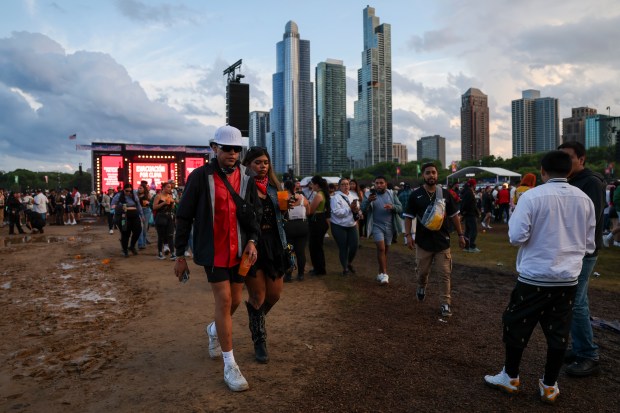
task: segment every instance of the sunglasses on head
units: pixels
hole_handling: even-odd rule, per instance
[[[239,153],[242,151],[242,147],[241,146],[223,145],[219,145],[218,143],[218,148],[223,151],[226,152],[234,151],[235,153]]]

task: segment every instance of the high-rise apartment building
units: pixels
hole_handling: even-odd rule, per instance
[[[522,99],[512,100],[512,134],[513,156],[517,156],[552,150],[557,148],[560,144],[559,121],[559,103],[558,99],[550,97],[540,97],[540,91],[536,90],[527,90],[522,92]]]
[[[356,167],[364,167],[392,160],[392,82],[391,59],[391,25],[384,23],[379,25],[379,18],[375,16],[375,9],[368,5],[363,11],[363,40],[362,67],[358,71],[358,98],[354,105],[354,117],[355,121],[351,133],[351,137],[347,150],[348,156],[352,158]]]
[[[595,114],[597,115],[587,116],[585,123],[585,145],[586,149],[603,146],[613,146],[616,142],[616,135],[620,129],[620,117],[610,116],[602,114]]]
[[[254,146],[267,147],[267,138],[266,136],[269,130],[269,112],[261,111],[254,111],[250,112],[249,137],[250,146]]]
[[[316,86],[316,172],[323,173],[329,172],[338,173],[350,169],[351,165],[347,157],[347,129],[346,106],[346,69],[342,61],[330,59],[317,65],[315,78]]]
[[[427,159],[438,160],[441,164],[441,168],[446,169],[446,138],[439,135],[421,137],[417,142],[417,160]]]
[[[394,162],[402,164],[406,164],[408,161],[408,150],[406,145],[401,143],[393,143],[392,147],[393,159]]]
[[[571,118],[564,118],[562,122],[562,142],[575,141],[579,142],[585,146],[585,138],[586,130],[585,128],[586,118],[597,114],[597,110],[588,107],[571,108]]]
[[[270,114],[270,137],[267,142],[267,147],[271,154],[275,173],[285,173],[290,170],[297,176],[314,174],[315,168],[314,126],[313,101],[313,84],[310,80],[310,41],[300,39],[297,23],[290,21],[286,24],[283,40],[276,44],[276,72],[273,76],[273,107]]]
[[[477,88],[470,88],[461,97],[461,159],[464,161],[478,160],[490,155],[489,116],[488,97]]]

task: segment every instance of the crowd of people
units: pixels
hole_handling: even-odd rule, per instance
[[[189,175],[185,188],[175,188],[174,181],[164,182],[155,190],[144,181],[135,189],[129,182],[100,194],[81,195],[78,188],[26,193],[0,191],[0,224],[8,222],[10,235],[27,227],[40,233],[47,222],[53,225],[75,225],[84,214],[106,217],[110,235],[119,230],[122,256],[137,255],[150,244],[149,229],[155,226],[157,258],[175,260],[174,272],[181,282],[188,279],[187,256],[204,269],[215,300],[214,319],[205,326],[210,357],[224,359],[224,381],[233,392],[250,388],[235,360],[232,345],[232,316],[241,303],[243,286],[249,291],[246,306],[256,361],[268,363],[267,315],[280,298],[284,283],[328,274],[323,241],[332,236],[338,252],[339,274],[345,278],[357,273],[355,262],[362,238],[373,239],[376,251],[378,285],[389,285],[388,252],[399,236],[416,255],[416,299],[425,302],[431,270],[440,279],[439,312],[443,318],[452,316],[451,276],[452,264],[450,236],[457,236],[459,247],[468,253],[482,253],[476,244],[479,229],[484,232],[507,223],[510,243],[520,247],[517,262],[518,282],[503,315],[505,354],[504,369],[497,375],[484,376],[486,384],[510,393],[519,392],[519,363],[533,329],[540,322],[548,342],[547,363],[539,383],[541,400],[553,404],[559,393],[557,378],[563,362],[570,362],[565,371],[571,376],[586,376],[598,373],[599,356],[589,320],[588,283],[601,247],[619,246],[620,181],[606,185],[601,176],[587,168],[583,145],[570,141],[543,156],[539,184],[536,175],[528,172],[519,183],[484,184],[472,179],[448,187],[438,184],[438,167],[430,161],[421,166],[422,183],[416,188],[405,182],[393,187],[384,176],[376,176],[369,185],[361,185],[353,179],[341,178],[337,184],[330,184],[320,175],[313,176],[305,187],[294,178],[280,183],[272,167],[270,153],[264,148],[252,146],[241,160],[244,143],[239,130],[228,125],[218,129],[212,142],[216,157]]]

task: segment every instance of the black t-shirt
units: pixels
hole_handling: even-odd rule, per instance
[[[412,192],[408,200],[404,214],[407,216],[416,217],[416,233],[415,242],[423,249],[427,251],[436,252],[450,248],[450,240],[448,223],[449,217],[459,212],[454,199],[446,189],[442,190],[442,196],[445,200],[446,206],[446,215],[444,218],[442,226],[439,231],[432,231],[423,226],[420,221],[430,203],[435,201],[435,193],[429,197],[429,193],[421,186]]]

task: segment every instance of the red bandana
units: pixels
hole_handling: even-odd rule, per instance
[[[257,187],[262,194],[267,194],[268,176],[266,175],[262,178],[257,177],[259,176],[255,176],[255,182]]]

